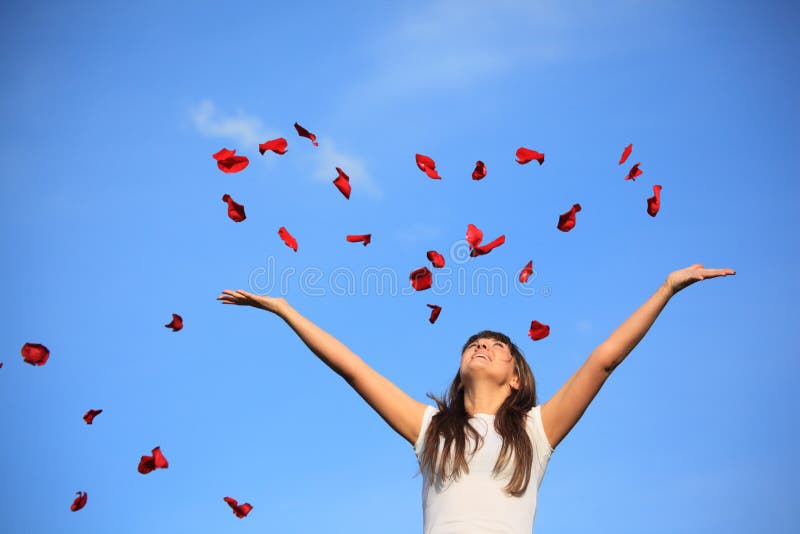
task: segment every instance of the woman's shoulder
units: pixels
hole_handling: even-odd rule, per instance
[[[554,452],[545,433],[541,417],[541,404],[533,407],[527,412],[526,419],[526,424],[529,433],[539,452],[541,457],[546,459]]]
[[[430,405],[426,405],[425,411],[424,411],[421,425],[417,439],[413,446],[416,453],[419,455],[423,447],[427,430],[434,415],[440,411],[436,406]]]

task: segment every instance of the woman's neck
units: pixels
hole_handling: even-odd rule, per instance
[[[500,407],[511,392],[510,387],[506,386],[499,390],[496,385],[483,385],[476,384],[471,387],[465,389],[464,396],[464,403],[466,412],[471,416],[478,413],[489,414],[496,414]]]

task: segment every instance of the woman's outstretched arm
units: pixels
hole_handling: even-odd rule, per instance
[[[610,374],[626,357],[645,335],[667,303],[677,292],[700,280],[735,274],[732,269],[706,269],[700,264],[695,264],[689,267],[671,273],[655,293],[630,316],[603,342],[594,349],[584,363],[576,372],[541,408],[541,416],[544,429],[552,447],[555,448],[571,430],[581,417]]]
[[[216,298],[224,304],[247,305],[271,312],[283,319],[295,332],[313,353],[329,367],[348,382],[365,401],[398,433],[412,444],[416,443],[426,405],[415,400],[387,379],[378,373],[342,343],[295,310],[285,299],[252,294],[242,290],[223,290],[222,294]]]

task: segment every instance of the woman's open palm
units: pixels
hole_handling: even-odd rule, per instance
[[[690,266],[670,273],[666,281],[667,286],[675,293],[698,281],[721,276],[735,275],[735,270],[728,268],[720,268],[712,269],[704,268],[702,264],[694,264]]]
[[[277,313],[281,306],[285,305],[287,301],[283,298],[256,295],[240,289],[235,291],[226,289],[216,298],[224,304],[232,304],[246,306],[250,306],[272,312]]]

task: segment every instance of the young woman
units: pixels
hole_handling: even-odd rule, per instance
[[[424,534],[531,533],[534,522],[537,492],[551,453],[576,424],[606,380],[644,336],[671,297],[684,288],[700,280],[735,274],[732,269],[708,269],[696,264],[671,273],[655,293],[628,318],[603,342],[593,350],[586,361],[546,403],[537,406],[534,377],[521,352],[506,336],[497,332],[485,331],[472,336],[463,347],[459,370],[444,400],[435,398],[436,408],[415,400],[373,369],[344,345],[293,309],[285,299],[255,295],[242,290],[224,290],[218,298],[224,304],[248,305],[274,313],[287,323],[317,357],[348,382],[356,391],[393,429],[414,446],[423,476]]]

